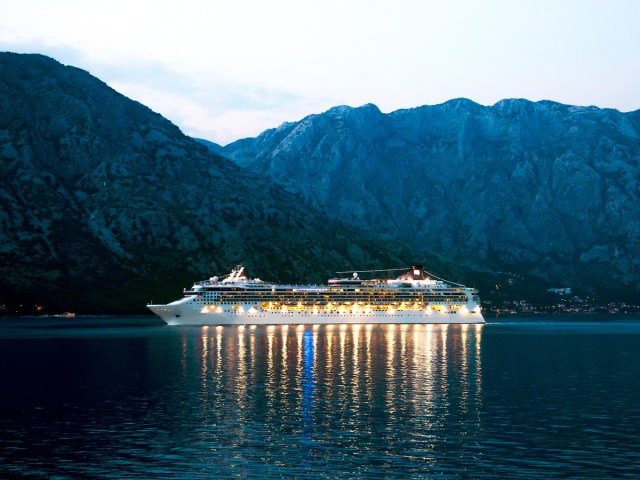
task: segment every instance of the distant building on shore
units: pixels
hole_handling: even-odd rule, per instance
[[[547,290],[549,291],[548,292],[556,293],[562,295],[571,295],[572,293],[572,289],[570,288],[551,288]]]

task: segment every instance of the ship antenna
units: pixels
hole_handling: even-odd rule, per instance
[[[454,282],[437,276],[430,272],[427,271],[423,272],[437,279],[457,286],[464,287],[465,285],[463,284]]]

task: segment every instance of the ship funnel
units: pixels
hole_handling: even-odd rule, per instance
[[[424,269],[422,265],[413,265],[411,269],[407,271],[400,275],[397,279],[400,280],[425,280],[424,273]]]

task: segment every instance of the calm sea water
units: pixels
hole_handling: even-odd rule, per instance
[[[640,474],[640,319],[583,316],[496,320],[484,326],[437,326],[415,325],[225,328],[167,327],[145,318],[96,318],[24,320],[0,320],[0,478],[390,478],[637,478]]]

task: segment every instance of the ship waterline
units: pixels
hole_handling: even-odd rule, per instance
[[[355,272],[352,278],[332,279],[325,285],[288,285],[264,282],[258,279],[247,279],[244,266],[238,266],[221,281],[216,277],[195,284],[184,292],[184,298],[165,305],[148,305],[148,308],[170,325],[222,325],[347,324],[429,323],[438,324],[467,324],[484,323],[478,292],[474,289],[426,276],[422,266],[415,266],[393,280],[361,280]]]

